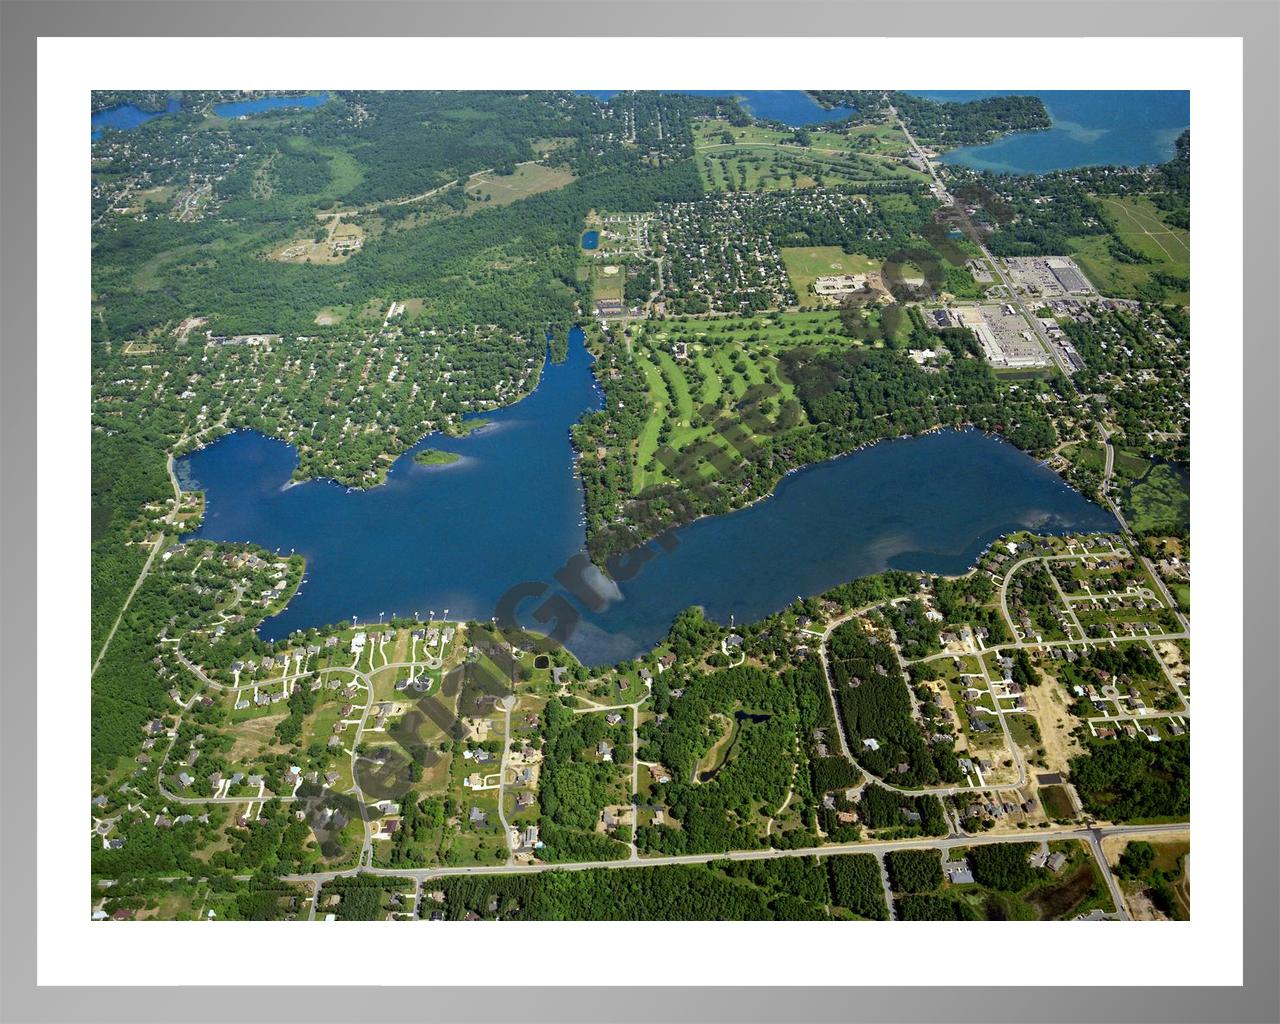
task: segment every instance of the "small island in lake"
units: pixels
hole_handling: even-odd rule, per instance
[[[69,788],[67,806],[91,818],[89,878],[71,875],[95,920],[830,920],[834,921],[1190,919],[1190,93],[1070,91],[930,98],[892,89],[705,93],[441,90],[282,92],[242,89],[94,93],[90,155],[93,317],[91,417],[92,599],[89,634],[91,809]]]
[[[439,466],[453,464],[461,458],[457,453],[428,448],[418,452],[413,456],[413,461],[418,464],[428,466]]]

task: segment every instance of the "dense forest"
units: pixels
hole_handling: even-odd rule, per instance
[[[544,757],[539,789],[545,859],[554,861],[619,859],[628,856],[626,845],[594,831],[604,809],[611,801],[610,781],[618,777],[619,764],[630,759],[629,738],[620,727],[608,727],[602,715],[576,715],[559,700],[554,698],[547,703],[543,713]],[[583,755],[604,740],[612,741],[614,759],[612,763],[589,760]]]
[[[884,639],[866,631],[862,623],[855,620],[838,627],[828,642],[828,656],[845,733],[859,763],[874,775],[905,787],[920,787],[959,782],[963,778],[951,742],[931,742],[914,719],[911,698],[894,648]]]
[[[1184,735],[1153,744],[1142,738],[1122,737],[1110,742],[1088,743],[1088,753],[1070,760],[1071,779],[1088,813],[1104,820],[1124,821],[1187,816],[1190,809],[1190,741]]]
[[[125,429],[113,434],[94,432],[92,439],[91,464],[91,555],[93,567],[91,598],[91,648],[97,652],[115,620],[147,557],[148,552],[147,531],[140,513],[143,505],[173,497],[162,458],[148,440],[137,431]]]
[[[153,186],[180,169],[213,182],[214,212],[198,220],[113,218],[95,233],[94,294],[106,338],[124,340],[188,316],[208,316],[215,331],[226,333],[315,333],[317,313],[339,297],[342,305],[359,308],[372,299],[423,298],[434,319],[444,323],[492,323],[519,330],[532,323],[566,323],[585,302],[575,275],[577,240],[585,213],[592,208],[640,210],[701,195],[687,120],[692,113],[724,111],[732,102],[704,97],[624,95],[607,104],[572,94],[391,93],[344,93],[309,111],[278,111],[239,121],[206,123],[195,109],[144,124],[126,136],[115,132],[98,144],[109,161],[97,173],[104,184],[144,173]],[[368,208],[419,195],[482,170],[508,171],[537,155],[532,144],[545,139],[565,140],[549,157],[572,170],[578,181],[512,204],[381,233],[345,263],[283,263],[263,258],[273,244],[316,230],[316,212]],[[610,141],[623,111],[647,103],[662,110],[664,145],[654,160]]]
[[[661,720],[640,727],[640,758],[665,764],[671,771],[671,782],[658,789],[681,828],[643,826],[636,832],[637,844],[644,850],[671,854],[713,852],[766,845],[761,826],[772,810],[783,804],[796,772],[794,738],[819,712],[813,677],[779,675],[744,666],[710,673],[683,674],[676,685],[664,674],[653,681],[654,707]],[[709,777],[695,772],[699,761],[716,740],[731,717],[736,731],[732,756]],[[802,832],[794,837],[774,836],[778,843],[807,841],[812,837]],[[808,683],[809,689],[797,689],[800,682]]]
[[[784,858],[775,860],[632,868],[624,870],[591,869],[582,871],[443,879],[446,917],[459,921],[469,914],[486,919],[523,920],[808,920],[828,918],[836,907],[843,915],[884,921],[888,917],[876,859],[868,854],[823,858]]]

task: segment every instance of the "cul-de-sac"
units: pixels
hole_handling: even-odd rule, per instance
[[[881,920],[1184,920],[1190,918],[1190,131],[1186,92],[943,93],[895,90],[752,92],[95,92],[92,116],[92,757],[90,914],[96,920]]]

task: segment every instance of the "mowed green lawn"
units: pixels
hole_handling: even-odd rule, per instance
[[[646,470],[659,445],[658,438],[670,404],[670,396],[659,367],[643,352],[639,352],[640,363],[648,385],[648,400],[649,414],[638,439],[632,470],[632,486],[634,492],[639,493],[646,487],[661,480],[661,473]]]
[[[869,126],[844,132],[810,132],[810,146],[795,145],[793,133],[759,126],[734,127],[722,120],[707,120],[694,123],[695,156],[704,186],[708,191],[748,191],[807,188],[820,184],[870,183],[891,180],[927,180],[927,176],[892,158],[905,151],[905,139],[890,126]]]
[[[702,378],[702,386],[699,398],[701,404],[713,404],[718,402],[723,391],[723,383],[710,358],[705,351],[693,351],[693,358]]]
[[[692,419],[694,414],[694,404],[690,393],[689,384],[682,369],[678,366],[675,359],[668,350],[658,349],[656,354],[670,393],[674,400],[674,411],[678,420],[686,423]]]
[[[737,342],[749,347],[766,346],[780,349],[799,344],[849,344],[853,342],[843,333],[838,309],[803,312],[784,312],[744,316],[674,319],[652,326],[646,336],[652,342],[669,344],[678,341],[714,346],[728,342]]]
[[[653,456],[662,445],[698,458],[699,472],[708,477],[718,472],[708,456],[718,449],[734,459],[738,458],[716,424],[743,423],[737,404],[751,389],[763,386],[776,392],[761,409],[765,417],[753,416],[750,431],[755,440],[804,425],[806,421],[795,400],[794,384],[781,373],[779,353],[798,344],[828,348],[858,344],[842,334],[838,311],[678,320],[638,328],[634,347],[648,386],[648,417],[633,452],[632,485],[635,494],[652,485],[669,481],[669,474]],[[684,344],[685,358],[675,357],[677,343]]]
[[[867,273],[880,270],[881,262],[860,254],[847,254],[838,246],[782,248],[780,252],[794,291],[802,304],[810,304],[818,299],[809,290],[817,278],[835,275]]]
[[[825,131],[810,130],[810,151],[821,156],[841,157],[854,154],[898,155],[907,152],[909,147],[905,137],[896,124],[875,124]],[[759,125],[733,126],[723,119],[706,119],[693,122],[694,145],[697,151],[733,146],[748,147],[766,145],[776,145],[793,138],[793,132],[769,128]],[[726,131],[731,141],[725,142]]]
[[[770,143],[748,145],[709,147],[697,153],[699,171],[705,188],[709,191],[749,191],[803,189],[821,185],[855,184],[868,185],[888,181],[924,180],[920,173],[888,158],[845,152],[830,152],[817,149]]]

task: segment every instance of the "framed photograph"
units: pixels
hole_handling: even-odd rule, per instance
[[[276,4],[5,6],[4,155],[5,417],[6,678],[6,974],[13,1019],[229,1019],[245,998],[273,1020],[362,1018],[373,997],[392,1019],[651,1019],[1267,1020],[1277,1007],[1275,861],[1274,665],[1263,644],[1276,613],[1275,350],[1261,327],[1275,265],[1275,6],[1186,4],[1175,27],[1144,3],[1119,3],[1084,37],[1046,5],[948,5],[964,28],[943,30],[939,6],[656,5],[649,25],[620,5]]]

